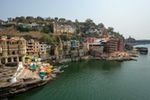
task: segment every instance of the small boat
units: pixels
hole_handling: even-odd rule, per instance
[[[146,55],[148,54],[148,48],[146,47],[136,47],[137,51],[141,54]]]
[[[54,68],[53,71],[55,73],[61,73],[61,68],[60,67],[58,68]]]

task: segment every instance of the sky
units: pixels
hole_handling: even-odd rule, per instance
[[[96,23],[102,23],[107,27],[112,27],[116,30],[115,31],[119,32],[125,36],[125,37],[129,37],[129,36],[133,37],[137,39],[150,39],[150,27],[149,29],[150,23],[150,0],[0,0],[0,19],[6,20],[6,19],[10,17],[23,16],[35,16],[33,17],[40,16],[45,18],[48,17],[61,17],[72,20],[73,22],[76,18],[80,21],[84,21],[88,18],[90,18]]]

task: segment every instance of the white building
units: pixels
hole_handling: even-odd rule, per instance
[[[41,43],[39,44],[40,48],[39,46],[40,50],[40,55],[47,55],[50,51],[51,45],[49,45],[45,43]]]

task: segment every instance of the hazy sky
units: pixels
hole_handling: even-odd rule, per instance
[[[106,27],[110,26],[115,28],[115,31],[117,31],[121,33],[126,37],[131,36],[137,39],[150,39],[150,0],[0,0],[0,19],[7,19],[8,17],[25,16],[29,16],[56,17],[62,17],[64,18],[73,20],[78,19],[79,21],[83,21],[88,18],[89,18],[93,19],[95,23],[104,23]]]

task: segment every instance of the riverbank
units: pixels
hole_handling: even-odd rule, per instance
[[[4,77],[4,76],[6,73],[6,71],[3,71],[7,69],[5,68],[1,68],[0,70],[4,70],[2,71],[1,72],[1,77],[3,77],[0,83],[0,98],[3,99],[7,98],[20,93],[25,92],[29,90],[37,87],[42,86],[46,84],[51,80],[55,79],[57,74],[61,72],[59,71],[58,70],[50,74],[47,78],[43,79],[31,78],[24,78],[14,83],[12,83],[10,82],[12,78],[15,73],[15,70],[13,70],[13,72],[9,69],[8,71],[10,72],[11,71],[12,73],[6,75],[9,75],[7,76]]]
[[[35,79],[30,79],[22,81],[16,82],[18,83],[11,84],[7,84],[3,85],[0,89],[1,93],[0,96],[3,100],[4,99],[17,94],[20,93],[27,91],[36,87],[38,87],[46,84],[51,78],[49,78],[45,80]]]
[[[128,61],[132,60],[137,61],[136,57],[138,57],[138,54],[134,52],[135,53],[131,52],[133,53],[129,52],[131,53],[127,52],[129,53],[125,52],[116,52],[111,54],[107,55],[109,54],[104,54],[100,56],[93,56],[89,55],[83,56],[79,56],[72,59],[73,58],[69,58],[60,60],[59,61],[58,63],[62,63],[74,61],[85,60],[100,60],[115,61],[120,61],[118,62],[123,61]]]
[[[16,83],[12,84],[13,83],[10,83],[11,78],[15,73],[16,68],[14,68],[13,72],[10,70],[12,69],[6,68],[9,70],[5,71],[2,70],[5,70],[6,67],[4,67],[4,69],[1,69],[1,73],[2,72],[0,76],[3,77],[4,77],[3,82],[0,82],[0,87],[1,85],[0,89],[2,93],[1,93],[0,97],[3,98],[14,95],[15,94],[21,93],[29,90],[33,88],[41,86],[46,84],[51,80],[55,78],[57,73],[60,73],[61,68],[55,69],[55,72],[49,75],[49,77],[44,80],[39,79],[35,78],[29,78],[21,80]],[[120,53],[119,56],[113,57],[109,55],[109,56],[104,55],[100,57],[94,57],[89,55],[79,56],[63,59],[59,60],[60,61],[55,61],[54,64],[58,64],[56,63],[62,64],[68,62],[83,60],[100,60],[117,61],[123,61],[136,60],[134,59],[130,56],[129,55],[127,56],[120,56]],[[25,73],[19,76],[23,77],[24,74],[25,74],[26,77],[32,76],[37,77],[35,72],[30,71],[24,71],[26,70],[25,68],[23,73]],[[10,73],[5,73],[9,71],[12,73]],[[119,53],[115,54],[115,55],[119,55],[117,54]],[[8,75],[7,77],[4,75]],[[4,81],[5,79],[5,83]]]
[[[20,93],[30,90],[30,89],[44,85],[51,80],[52,80],[57,77],[56,76],[59,72],[60,74],[60,68],[55,68],[51,65],[49,63],[37,62],[31,62],[25,63],[19,62],[17,69],[16,67],[7,68],[9,67],[1,67],[0,70],[0,79],[1,77],[0,84],[0,98],[4,99],[6,98],[14,95]]]

